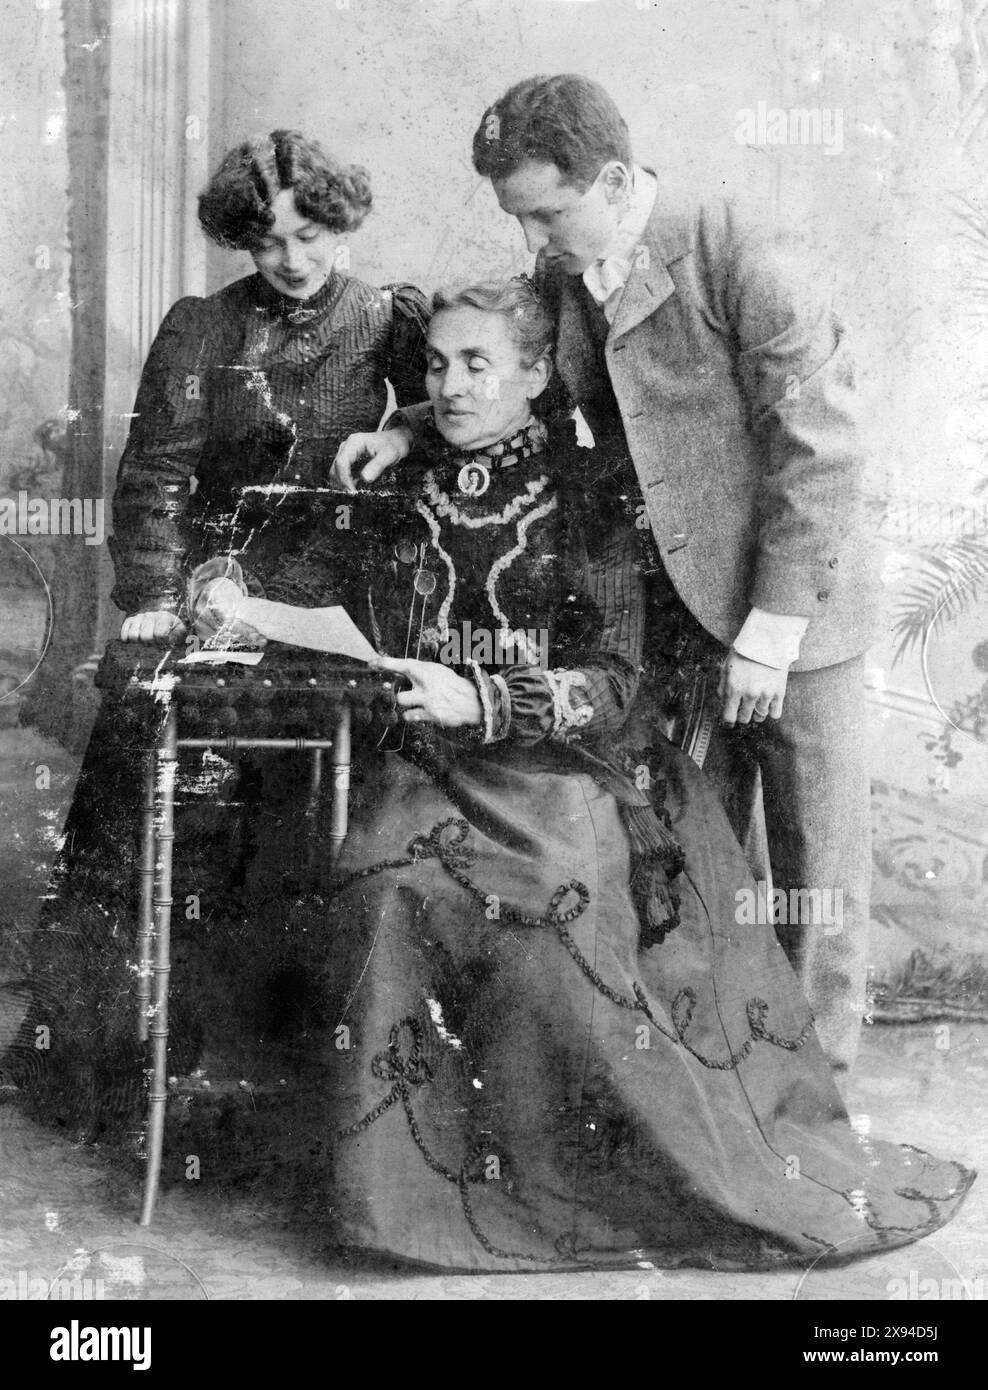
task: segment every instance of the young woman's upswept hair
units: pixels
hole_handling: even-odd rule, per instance
[[[373,204],[368,172],[358,165],[342,166],[316,142],[293,130],[276,130],[267,135],[252,138],[228,152],[199,199],[199,221],[208,236],[221,245],[236,249],[256,249],[275,220],[270,205],[281,191],[292,190],[299,215],[325,226],[334,232],[349,232],[360,226]]]

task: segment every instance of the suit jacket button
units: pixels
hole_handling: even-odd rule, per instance
[[[830,595],[830,591],[826,590],[820,590],[817,595],[817,599],[822,602],[827,600]]]

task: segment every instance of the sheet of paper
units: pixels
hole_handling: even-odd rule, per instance
[[[251,666],[258,664],[264,656],[263,650],[252,651],[200,649],[180,659],[176,664],[184,665],[189,664],[207,664],[212,665],[228,663],[239,664]]]
[[[364,661],[376,660],[378,654],[353,622],[344,608],[340,606],[311,609],[302,609],[264,599],[245,597],[237,604],[236,618],[268,638],[299,647],[341,655]]]

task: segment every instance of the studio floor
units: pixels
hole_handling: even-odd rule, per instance
[[[279,1198],[276,1178],[249,1196],[217,1191],[191,1180],[165,1186],[151,1227],[136,1224],[141,1195],[135,1170],[32,1122],[22,1111],[16,1090],[0,1088],[0,1297],[63,1297],[119,1299],[435,1300],[446,1299],[575,1300],[896,1300],[938,1298],[988,1300],[988,1173],[976,1183],[957,1219],[945,1230],[912,1246],[834,1270],[739,1274],[637,1268],[620,1273],[443,1275],[390,1267],[387,1262],[342,1263],[338,1255],[318,1247],[310,1230],[298,1225]],[[905,1025],[875,1024],[865,1030],[861,1055],[847,1098],[855,1127],[876,1137],[906,1141],[984,1170],[988,1151],[988,1024],[930,1022]],[[44,882],[75,773],[75,761],[26,730],[0,732],[0,876],[5,885],[4,924],[8,932],[26,924]],[[48,787],[37,786],[40,765],[49,767]]]
[[[402,1300],[489,1299],[528,1300],[817,1300],[988,1299],[988,1180],[982,1175],[951,1227],[912,1246],[835,1270],[743,1275],[641,1268],[618,1273],[495,1275],[438,1275],[388,1267],[387,1263],[353,1265],[315,1247],[285,1213],[274,1189],[269,1197],[218,1196],[190,1182],[164,1189],[150,1229],[136,1224],[141,1195],[133,1179],[103,1157],[27,1120],[11,1091],[0,1097],[0,1278],[20,1283],[23,1296],[41,1298],[52,1287],[81,1298],[146,1299]],[[877,1136],[902,1139],[977,1166],[988,1150],[988,1029],[980,1025],[951,1025],[947,1047],[932,1025],[878,1026],[869,1029],[848,1100],[856,1124]]]

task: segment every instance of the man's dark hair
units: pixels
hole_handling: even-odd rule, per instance
[[[630,166],[632,157],[628,127],[614,102],[601,85],[580,75],[566,74],[549,77],[537,76],[518,83],[487,109],[473,138],[473,162],[478,173],[495,181],[509,177],[527,160],[556,165],[565,181],[584,190],[593,183],[603,165],[614,159]]]

